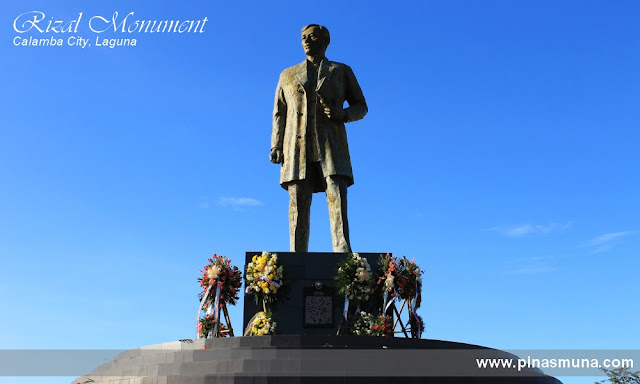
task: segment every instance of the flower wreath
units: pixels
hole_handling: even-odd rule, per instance
[[[200,294],[200,300],[205,295],[209,288],[219,290],[219,300],[234,306],[239,298],[238,293],[242,283],[241,273],[237,266],[231,266],[231,260],[221,255],[214,254],[213,258],[208,259],[209,264],[201,271],[202,275],[198,280],[203,290]],[[206,301],[207,305],[214,305],[216,295],[210,294]]]
[[[197,331],[200,338],[207,338],[210,332],[214,331],[215,327],[218,322],[215,318],[214,314],[209,314],[199,320]],[[226,330],[225,325],[220,322],[218,325],[220,333],[223,337],[228,336],[228,332],[221,332]]]
[[[201,272],[201,276],[198,281],[203,289],[199,295],[200,305],[198,312],[197,333],[199,337],[206,337],[213,332],[214,337],[224,335],[221,331],[226,329],[220,321],[220,309],[227,306],[226,304],[234,305],[239,298],[238,293],[242,283],[241,271],[235,266],[231,266],[231,260],[221,255],[214,254],[212,258],[208,259],[209,263],[204,268]],[[199,318],[203,308],[207,314],[203,319]]]
[[[273,321],[271,313],[262,311],[255,316],[251,325],[251,336],[258,336],[271,335],[275,334],[276,327],[277,323]]]
[[[284,270],[282,265],[278,265],[277,253],[262,252],[260,256],[257,255],[253,256],[252,261],[247,264],[245,276],[246,282],[246,293],[254,292],[257,304],[261,298],[263,302],[263,307],[276,301],[278,293],[283,284],[283,280]]]
[[[394,332],[393,327],[393,321],[391,316],[386,316],[382,315],[378,316],[362,311],[357,313],[354,323],[351,329],[352,334],[357,335],[364,335],[384,337],[392,337]]]
[[[384,256],[381,255],[378,263],[380,268],[381,273],[376,283],[376,292],[382,292],[383,298],[382,313],[386,313],[393,302],[397,299],[406,300],[410,302],[409,324],[411,325],[412,333],[416,334],[419,339],[423,330],[423,322],[421,317],[417,314],[417,310],[420,306],[421,302],[421,293],[422,283],[421,278],[422,272],[413,259],[410,261],[405,257],[399,260],[389,254]]]
[[[371,281],[371,268],[366,258],[360,257],[358,253],[351,253],[347,258],[339,263],[337,272],[334,278],[336,282],[336,286],[340,294],[344,294],[347,300],[359,302],[367,301],[372,292]]]

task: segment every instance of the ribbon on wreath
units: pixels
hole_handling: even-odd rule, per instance
[[[214,306],[207,306],[206,315],[211,315],[213,312],[214,318],[214,329],[208,333],[207,337],[211,337],[217,334],[218,326],[219,326],[220,304],[221,284],[216,280],[212,283],[216,285],[216,290],[214,300]],[[201,301],[198,309],[197,324],[197,339],[200,339],[201,337],[199,330],[200,326],[200,315],[202,310],[214,285],[210,284],[207,289]]]
[[[388,297],[388,290],[386,289],[384,290],[383,301],[383,311],[382,315],[384,315],[386,312],[388,308],[388,303],[387,305]]]
[[[419,289],[419,283],[420,282],[416,281],[415,294],[413,298],[412,297],[411,308],[412,314],[415,321],[417,325],[417,332],[418,336],[421,335],[423,327],[421,323],[418,320],[417,310],[416,306],[418,297],[420,293],[419,292],[418,287]]]
[[[212,287],[210,284],[209,286],[205,292],[201,301],[198,309],[197,316],[196,330],[197,334],[196,339],[200,339],[201,337],[199,329],[200,327],[200,317],[203,306],[207,299]]]
[[[215,321],[213,330],[210,333],[210,337],[217,335],[217,333],[219,326],[219,312],[220,304],[221,282],[217,282],[216,287],[216,292],[215,296],[213,313],[214,315],[214,321]]]
[[[343,311],[343,315],[345,320],[348,320],[348,311],[350,302],[346,294],[345,295],[344,306]],[[358,313],[360,309],[360,305],[358,304],[355,311],[356,315]]]
[[[412,314],[415,316],[417,313],[416,306],[418,295],[418,282],[416,282],[415,294],[411,300],[411,304],[412,304],[411,308],[412,310]]]
[[[384,295],[383,314],[386,313],[390,306],[393,304],[394,300],[388,300],[388,295],[389,291],[386,289],[385,288]],[[399,293],[394,285],[393,291],[394,291],[396,296],[394,297],[398,298],[400,297]]]
[[[268,276],[262,274],[258,276],[257,281],[264,281],[268,283],[268,284],[277,287],[275,288],[279,288],[281,285],[281,284],[275,281],[269,279]],[[245,290],[245,293],[249,293],[251,291],[252,287],[253,286],[247,286]]]
[[[343,313],[343,315],[345,320],[348,320],[348,316],[349,300],[346,294],[345,295]]]

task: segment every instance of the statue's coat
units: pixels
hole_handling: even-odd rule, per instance
[[[307,175],[307,117],[317,105],[308,105],[307,90],[307,61],[300,63],[281,72],[276,91],[273,116],[273,128],[270,148],[278,148],[283,150],[284,159],[281,170],[280,185],[287,190],[286,182],[305,179]],[[346,65],[324,59],[320,65],[316,90],[326,104],[332,107],[342,108],[346,100],[349,106],[346,110],[346,122],[355,121],[363,118],[368,110],[362,91],[351,68]],[[316,113],[320,159],[320,163],[324,176],[337,175],[345,177],[349,187],[354,182],[344,122],[329,119],[324,113]],[[319,102],[313,97],[314,104]]]

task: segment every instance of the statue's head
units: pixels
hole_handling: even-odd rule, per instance
[[[330,35],[328,30],[326,27],[316,24],[309,24],[302,28],[302,45],[306,55],[312,56],[321,55],[323,56],[330,42]]]

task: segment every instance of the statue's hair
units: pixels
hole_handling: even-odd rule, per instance
[[[303,31],[302,32],[311,27],[317,27],[320,31],[322,37],[326,42],[327,46],[329,45],[330,41],[330,35],[329,30],[325,27],[321,25],[317,24],[311,24],[304,26],[301,31]]]

